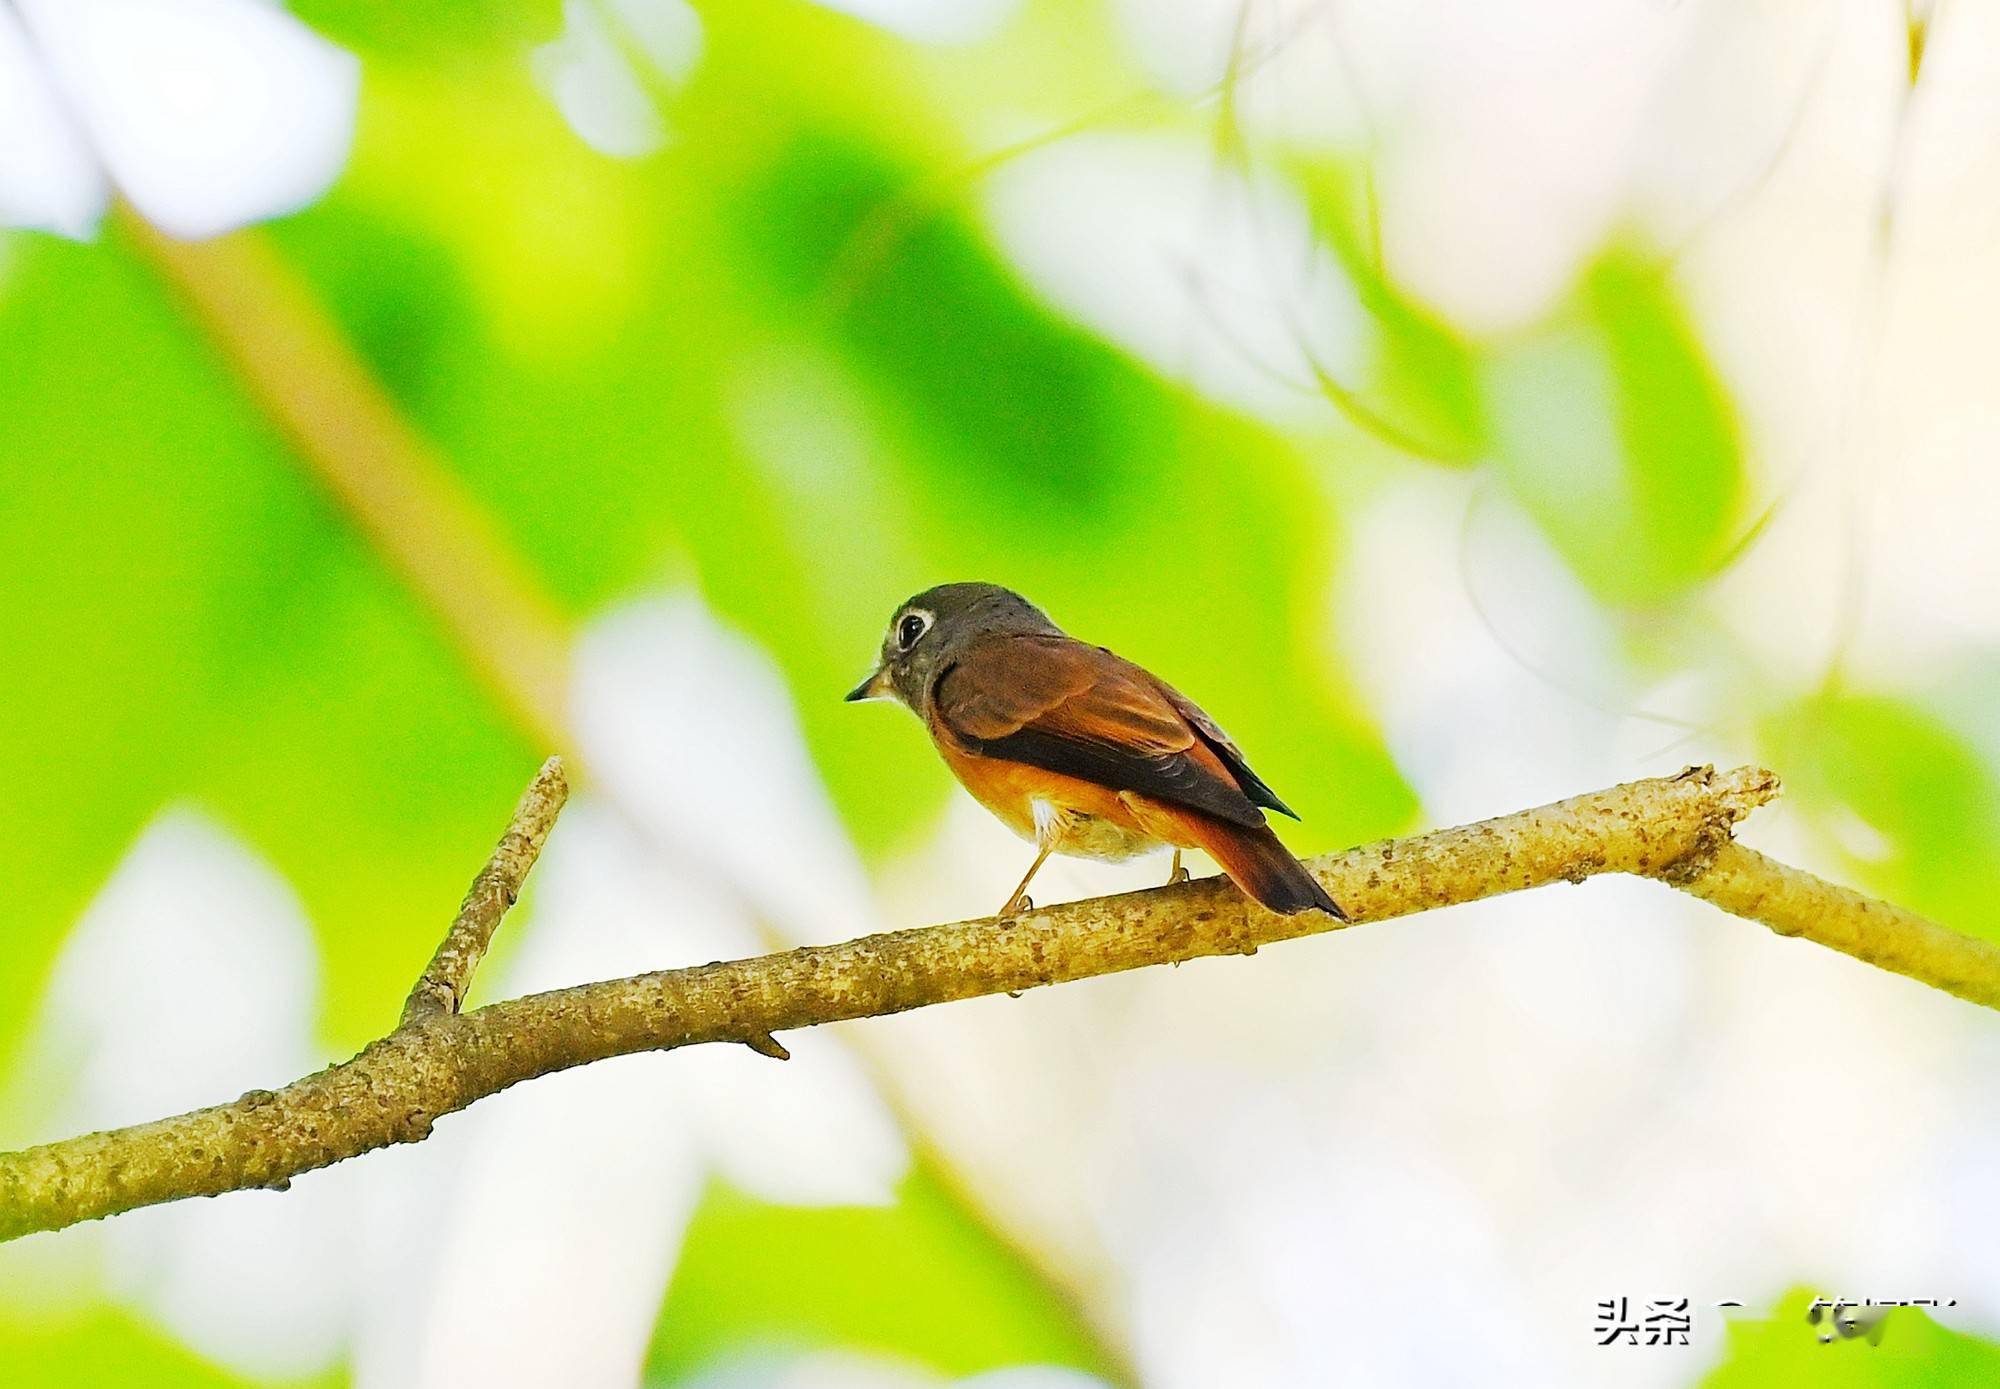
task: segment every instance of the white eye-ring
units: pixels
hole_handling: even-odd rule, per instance
[[[898,618],[895,629],[895,636],[899,651],[909,652],[934,623],[934,614],[920,609],[910,609]]]

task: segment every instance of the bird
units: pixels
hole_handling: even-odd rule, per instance
[[[899,701],[921,719],[946,765],[970,794],[1009,828],[1039,846],[1034,861],[998,915],[1010,917],[1033,907],[1028,888],[1051,853],[1118,861],[1170,845],[1174,851],[1168,884],[1188,880],[1181,851],[1197,847],[1210,855],[1248,896],[1275,913],[1317,910],[1346,921],[1346,913],[1268,826],[1264,810],[1299,818],[1252,769],[1236,744],[1194,701],[1132,661],[1068,635],[1021,594],[992,583],[959,582],[928,588],[897,607],[887,627],[876,666],[845,699]]]

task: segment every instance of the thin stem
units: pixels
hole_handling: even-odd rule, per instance
[[[560,757],[549,757],[520,798],[506,834],[473,881],[450,928],[404,1004],[400,1026],[407,1028],[437,1016],[459,1013],[475,973],[502,918],[515,902],[570,792]]]

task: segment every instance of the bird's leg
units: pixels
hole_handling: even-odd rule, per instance
[[[1043,864],[1060,842],[1060,835],[1052,836],[1044,842],[1037,856],[1013,893],[996,915],[1003,917],[1008,917],[1033,908],[1032,899],[1027,896],[1027,888]]]
[[[1166,886],[1172,886],[1189,881],[1191,876],[1188,870],[1182,864],[1182,849],[1175,848],[1173,852],[1172,866]]]

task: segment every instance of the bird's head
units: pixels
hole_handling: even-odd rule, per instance
[[[897,608],[888,625],[876,669],[846,696],[846,700],[896,699],[921,715],[933,683],[970,643],[989,634],[1056,633],[1060,631],[1038,608],[1010,589],[987,583],[963,582],[937,586],[911,597]]]

